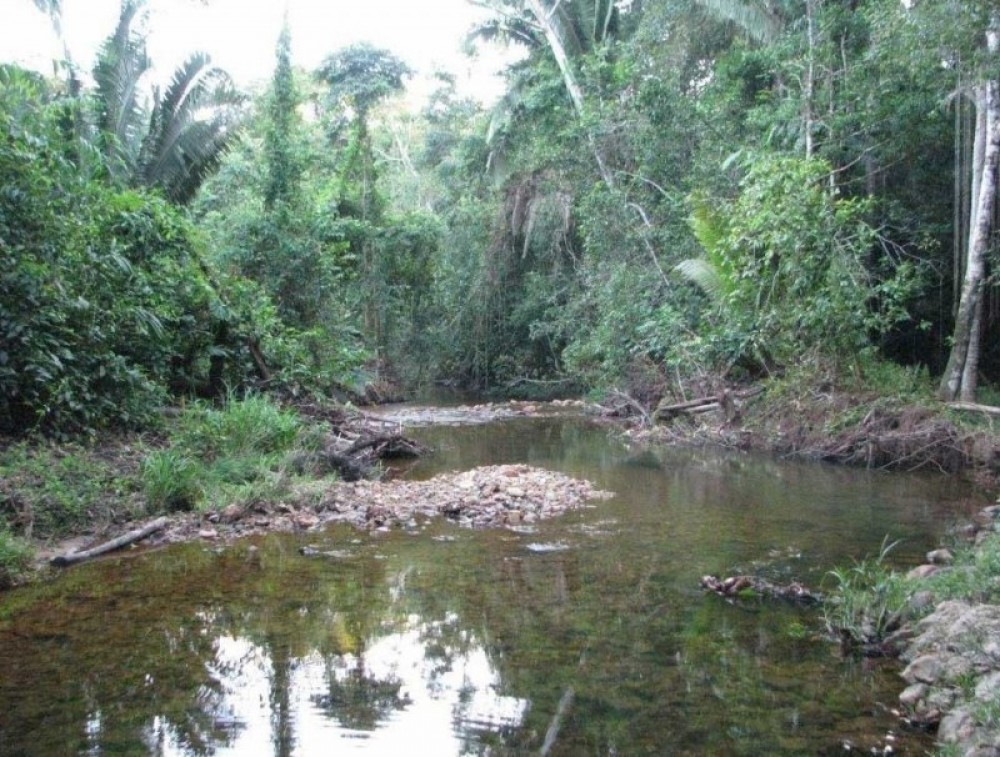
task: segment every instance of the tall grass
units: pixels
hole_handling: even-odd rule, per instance
[[[833,582],[830,599],[824,603],[824,613],[826,624],[831,631],[858,644],[865,645],[879,644],[899,620],[909,598],[910,586],[905,577],[892,571],[887,564],[887,557],[898,542],[888,543],[884,539],[879,553],[855,563],[852,567],[832,570],[828,574]]]
[[[955,559],[950,569],[938,573],[927,579],[927,586],[939,600],[954,599],[962,599],[974,602],[1000,602],[1000,533],[991,533],[976,547],[967,547],[955,550]]]
[[[155,510],[223,508],[232,504],[245,504],[251,501],[280,498],[287,490],[288,478],[285,472],[290,454],[301,445],[309,443],[313,435],[294,412],[283,410],[264,395],[251,395],[238,399],[232,397],[222,409],[199,405],[188,409],[181,417],[171,439],[171,448],[150,455],[143,465],[142,476],[148,503]]]

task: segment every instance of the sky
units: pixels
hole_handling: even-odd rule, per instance
[[[327,55],[351,43],[366,41],[395,53],[419,73],[411,87],[418,98],[428,87],[425,78],[439,66],[457,75],[461,91],[488,103],[501,92],[501,83],[494,75],[510,57],[510,53],[480,45],[481,53],[471,60],[460,51],[466,32],[485,12],[465,0],[149,0],[148,49],[157,70],[152,75],[162,82],[187,55],[198,50],[211,54],[214,63],[229,72],[244,89],[267,80],[273,70],[275,45],[286,7],[291,27],[293,62],[310,71]],[[0,0],[0,62],[18,62],[49,74],[61,49],[47,16],[38,11],[32,0]],[[63,30],[73,59],[82,70],[90,70],[99,43],[115,29],[120,0],[63,0]]]

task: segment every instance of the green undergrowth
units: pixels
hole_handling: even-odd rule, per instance
[[[287,496],[298,476],[296,460],[321,446],[322,434],[320,429],[303,421],[296,413],[283,409],[263,395],[251,395],[241,399],[231,399],[222,409],[200,404],[187,408],[169,433],[167,446],[150,454],[143,462],[141,472],[142,484],[151,512],[220,509],[234,505],[244,506],[256,501],[271,501]]]
[[[141,508],[135,475],[146,445],[138,438],[120,438],[101,446],[91,443],[56,444],[51,442],[23,441],[0,450],[0,525],[20,536],[45,540],[60,537],[87,527],[133,517]]]
[[[0,589],[5,589],[19,582],[29,571],[34,554],[31,544],[24,539],[14,535],[4,528],[0,528]]]
[[[313,460],[325,441],[322,429],[260,394],[231,398],[221,407],[199,403],[189,404],[165,422],[163,430],[152,437],[112,437],[62,444],[36,438],[16,442],[0,449],[0,589],[18,582],[30,567],[35,543],[57,540],[75,533],[99,531],[107,526],[159,514],[179,511],[221,509],[233,505],[278,501],[306,488],[305,483],[330,474],[321,470],[305,470],[301,460]]]
[[[878,555],[868,557],[847,568],[838,568],[829,572],[828,600],[824,605],[824,615],[828,628],[834,633],[857,644],[859,649],[881,642],[902,619],[931,610],[934,604],[948,600],[962,600],[973,603],[1000,603],[1000,533],[991,533],[977,545],[958,546],[953,549],[954,560],[951,566],[926,578],[908,578],[890,567],[887,558],[894,544],[884,544]],[[935,602],[919,611],[911,612],[909,608],[910,600],[919,591],[930,591]]]
[[[991,533],[977,546],[960,547],[954,550],[954,562],[950,568],[939,572],[925,580],[925,587],[932,591],[938,601],[958,599],[976,603],[1000,603],[1000,533]]]

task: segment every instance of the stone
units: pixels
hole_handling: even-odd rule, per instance
[[[929,685],[919,682],[910,685],[900,694],[899,699],[900,703],[904,706],[911,709],[916,709],[919,702],[925,698],[929,690]]]
[[[219,533],[214,529],[203,529],[198,532],[199,538],[210,540],[218,539]]]
[[[953,744],[970,740],[975,732],[975,724],[972,716],[965,708],[959,708],[950,712],[941,719],[937,735],[938,741],[947,744]]]
[[[943,712],[952,708],[956,701],[958,694],[957,690],[951,687],[937,688],[930,689],[925,701],[926,708]]]
[[[928,590],[921,590],[913,594],[908,603],[908,611],[914,614],[918,613],[927,608],[933,605],[934,599],[934,593]]]
[[[910,684],[920,682],[933,684],[938,681],[944,672],[944,668],[939,657],[932,655],[924,655],[916,659],[907,666],[902,673],[902,677]]]
[[[907,573],[906,578],[912,580],[917,580],[927,578],[935,574],[940,570],[939,566],[928,564],[923,564],[912,569]]]
[[[964,757],[1000,757],[1000,747],[993,745],[978,745],[965,752]]]
[[[954,560],[953,553],[945,548],[929,551],[926,556],[927,562],[936,565],[950,565]]]
[[[299,528],[306,529],[316,526],[319,522],[318,516],[305,512],[300,512],[294,516],[294,522]]]
[[[994,671],[981,678],[978,682],[975,689],[975,698],[984,702],[995,702],[1000,701],[1000,671]]]
[[[222,510],[221,516],[224,521],[230,523],[240,519],[243,514],[243,510],[239,505],[231,504]]]

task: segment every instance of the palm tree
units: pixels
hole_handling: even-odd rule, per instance
[[[145,75],[151,67],[144,34],[133,29],[136,19],[141,19],[146,0],[123,0],[117,29],[102,45],[94,71],[97,141],[113,175],[129,185],[160,188],[171,201],[182,203],[189,201],[208,174],[217,164],[238,122],[238,106],[242,101],[225,72],[212,66],[208,54],[195,53],[178,67],[165,90],[154,89],[150,98],[143,88]]]

